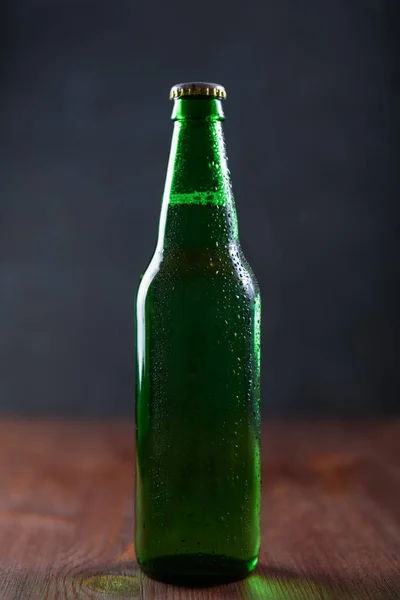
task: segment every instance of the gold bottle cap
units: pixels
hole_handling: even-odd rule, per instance
[[[215,83],[203,82],[189,82],[187,83],[181,83],[174,85],[171,89],[169,97],[171,100],[177,98],[195,96],[206,96],[224,99],[227,97],[225,88],[221,85]]]

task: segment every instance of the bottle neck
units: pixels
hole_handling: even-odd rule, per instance
[[[222,123],[224,119],[221,100],[210,98],[182,98],[175,101],[172,117],[175,121],[160,220],[158,249],[177,248],[199,250],[226,246],[238,238],[237,220],[227,159]]]

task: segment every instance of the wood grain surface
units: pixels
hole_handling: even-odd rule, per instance
[[[0,600],[158,599],[163,600],[263,599],[268,600],[358,599],[387,600],[400,598],[400,423],[324,423],[270,424],[263,429],[262,551],[256,572],[247,579],[235,584],[199,589],[181,588],[158,583],[141,574],[136,566],[133,544],[133,426],[122,422],[88,422],[26,421],[3,419],[0,423]]]

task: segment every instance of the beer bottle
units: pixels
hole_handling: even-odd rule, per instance
[[[160,217],[158,241],[154,255],[140,282],[136,308],[137,354],[135,545],[138,562],[144,572],[156,579],[179,583],[213,583],[240,579],[253,570],[257,562],[260,542],[260,296],[257,281],[243,254],[238,237],[238,226],[223,133],[225,89],[221,85],[196,82],[176,85],[172,89],[174,129]]]

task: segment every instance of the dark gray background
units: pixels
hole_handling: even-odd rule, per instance
[[[153,251],[171,133],[169,87],[180,80],[203,79],[224,83],[228,90],[226,132],[243,248],[259,279],[263,297],[263,415],[305,416],[382,415],[398,410],[399,315],[398,310],[399,247],[397,201],[400,187],[395,173],[398,162],[398,11],[396,0],[308,0],[191,2],[180,0],[165,2],[122,0],[6,0],[1,7],[0,254],[0,410],[7,412],[97,414],[133,413],[133,303],[137,282]]]

